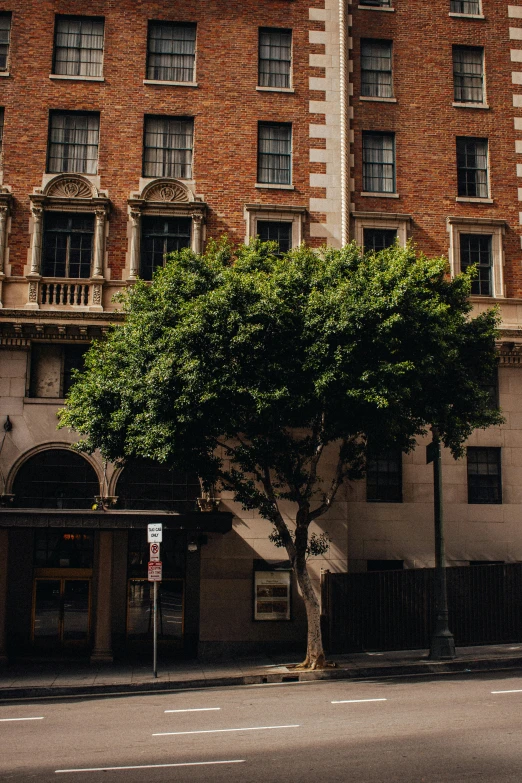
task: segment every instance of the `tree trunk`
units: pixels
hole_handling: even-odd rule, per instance
[[[301,664],[299,668],[308,668],[313,669],[324,668],[325,664],[325,656],[323,647],[320,617],[320,606],[309,575],[306,565],[306,561],[304,557],[297,557],[294,566],[296,576],[302,595],[306,610],[308,627],[307,632],[307,652],[305,661]]]

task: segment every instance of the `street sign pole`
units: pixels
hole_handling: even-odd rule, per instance
[[[157,679],[157,648],[158,626],[158,581],[160,581],[162,576],[162,564],[160,558],[160,544],[162,540],[162,524],[148,524],[148,541],[150,545],[150,556],[148,570],[148,579],[153,582],[153,677]]]
[[[157,679],[157,594],[158,582],[154,580],[153,605],[153,677]]]

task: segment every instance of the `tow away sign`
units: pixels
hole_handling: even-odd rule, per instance
[[[155,543],[153,542],[162,543],[162,523],[153,523],[147,525],[148,539],[148,543]]]
[[[162,581],[162,561],[149,561],[148,566],[148,581],[154,582],[158,581]]]
[[[152,561],[160,561],[160,547],[159,543],[154,543],[150,544],[150,553],[149,560]]]

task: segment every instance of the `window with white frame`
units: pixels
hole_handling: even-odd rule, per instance
[[[372,252],[376,253],[392,246],[396,243],[397,237],[397,229],[383,228],[363,228],[363,246],[364,252]]]
[[[260,122],[258,128],[258,172],[257,179],[258,183],[277,185],[281,184],[286,185],[291,184],[292,135],[292,128],[290,124]]]
[[[395,193],[395,137],[394,133],[376,132],[363,132],[363,191],[379,193]]]
[[[9,56],[11,25],[11,13],[0,13],[0,71],[8,71]]]
[[[453,53],[454,102],[462,103],[475,103],[480,104],[484,103],[484,52],[483,47],[453,46]]]
[[[99,115],[95,113],[71,112],[57,112],[51,112],[50,119],[48,154],[48,172],[55,173],[73,172],[95,175],[97,171],[99,136]]]
[[[292,34],[291,30],[275,28],[260,28],[259,33],[259,86],[264,87],[289,89],[291,85],[291,62]]]
[[[279,251],[283,253],[299,246],[303,240],[303,224],[306,213],[306,206],[263,204],[246,204],[244,208],[246,223],[246,243],[257,236],[263,241],[276,241],[279,246]]]
[[[64,75],[86,77],[101,77],[103,64],[104,24],[104,20],[99,18],[76,16],[72,17],[56,17],[54,62],[53,73],[59,75]]]
[[[175,23],[159,21],[149,22],[147,69],[147,79],[155,81],[188,82],[194,82],[196,48],[196,25],[187,23]]]
[[[488,175],[488,139],[465,137],[457,137],[456,143],[457,161],[458,197],[487,198],[489,194]]]
[[[49,211],[45,213],[42,254],[42,273],[44,277],[79,278],[89,278],[91,274],[94,232],[94,214],[80,213],[66,213]]]
[[[409,214],[378,212],[353,212],[352,216],[354,220],[354,237],[357,244],[367,252],[377,252],[391,246],[396,242],[401,248],[406,245],[408,238],[408,230],[412,219]]]
[[[193,123],[193,118],[165,117],[145,117],[143,176],[148,178],[169,177],[181,179],[192,179]]]
[[[361,96],[388,98],[393,97],[392,76],[392,42],[384,40],[361,39]]]
[[[191,246],[191,233],[192,221],[190,217],[180,216],[160,216],[144,215],[141,220],[141,252],[140,277],[146,280],[151,280],[154,272],[158,268],[164,266],[166,258],[168,254]]]
[[[257,225],[258,234],[261,241],[272,241],[277,243],[279,253],[284,253],[289,251],[292,246],[292,223],[288,221],[266,221],[258,220]]]
[[[450,10],[452,13],[456,13],[468,15],[480,15],[481,12],[480,7],[480,0],[450,0]]]
[[[363,6],[376,7],[390,7],[391,3],[390,0],[359,0],[359,5]]]
[[[472,284],[472,296],[486,296],[501,298],[505,296],[503,274],[504,255],[503,248],[503,236],[505,232],[506,224],[502,219],[471,218],[456,216],[447,218],[448,229],[450,236],[450,257],[451,271],[454,276],[474,264],[477,268],[477,272]]]

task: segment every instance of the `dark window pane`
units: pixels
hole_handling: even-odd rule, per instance
[[[367,487],[367,502],[402,502],[402,451],[391,448],[377,453],[369,453],[366,479]]]
[[[379,7],[390,7],[391,3],[390,0],[359,0],[359,4],[361,5]]]
[[[379,97],[393,97],[392,80],[392,41],[370,40],[361,40],[361,92],[362,96]]]
[[[94,502],[94,497],[99,494],[99,484],[95,471],[85,458],[69,449],[54,449],[41,452],[25,461],[15,477],[13,492],[15,496],[14,503],[16,508],[82,509],[91,509]]]
[[[291,49],[292,33],[288,30],[262,28],[259,32],[259,85],[277,88],[290,88],[291,59]]]
[[[89,346],[83,345],[63,345],[63,396],[67,395],[73,383],[73,375],[76,370],[83,370],[84,366],[84,358]]]
[[[472,294],[477,295],[492,296],[492,235],[460,234],[460,252],[461,268],[463,272],[471,265],[476,265],[477,270],[476,275],[472,283]]]
[[[199,480],[196,475],[178,471],[154,461],[142,459],[130,462],[124,468],[118,481],[117,487],[118,505],[124,509],[141,510],[152,510],[175,511],[181,513],[187,513],[196,510],[196,498],[201,497],[201,488]]]
[[[5,71],[8,69],[9,53],[10,40],[11,22],[11,14],[0,14],[0,71]]]
[[[395,192],[395,146],[393,134],[363,132],[363,190],[367,192],[376,192],[391,193]]]
[[[292,227],[292,223],[288,222],[264,221],[257,221],[257,230],[259,237],[262,241],[277,241],[280,253],[288,252],[291,248]]]
[[[94,230],[94,218],[93,214],[77,213],[59,213],[47,212],[45,216],[42,257],[42,273],[44,277],[89,278],[91,271],[91,266]]]
[[[488,198],[488,140],[482,139],[459,137],[457,141],[457,163],[458,185],[458,195],[462,196],[484,198]]]
[[[473,15],[480,15],[480,4],[479,0],[450,0],[450,8],[451,12],[456,13],[468,14]]]
[[[143,279],[150,280],[155,270],[164,265],[166,254],[185,248],[189,248],[191,243],[191,219],[182,217],[160,217],[144,216],[142,220],[141,260],[140,275]]]
[[[397,229],[364,228],[363,232],[364,242],[364,252],[378,252],[394,245],[397,238]]]
[[[77,173],[96,174],[97,170],[98,147],[99,141],[99,115],[75,112],[67,113],[51,113],[48,158],[48,171],[52,173],[73,172]]]
[[[144,177],[166,177],[190,179],[192,175],[193,120],[189,119],[164,117],[147,117],[145,121],[144,166]]]
[[[274,124],[260,123],[258,134],[258,182],[270,184],[291,184],[291,126],[283,124]]]
[[[153,22],[149,24],[147,79],[154,80],[184,82],[193,82],[194,76],[196,33],[196,26],[191,24],[175,24],[164,22]]]
[[[94,531],[85,530],[43,528],[35,530],[34,545],[34,566],[40,568],[56,568],[60,567],[73,568],[93,568]]]
[[[468,504],[502,504],[501,463],[501,449],[488,447],[467,447],[468,494]]]
[[[58,18],[56,22],[54,65],[54,73],[62,75],[98,77],[102,76],[104,28],[104,20],[86,17]]]
[[[476,47],[469,47],[453,46],[453,53],[454,97],[455,102],[467,102],[482,103],[484,99],[483,94],[483,49]]]

